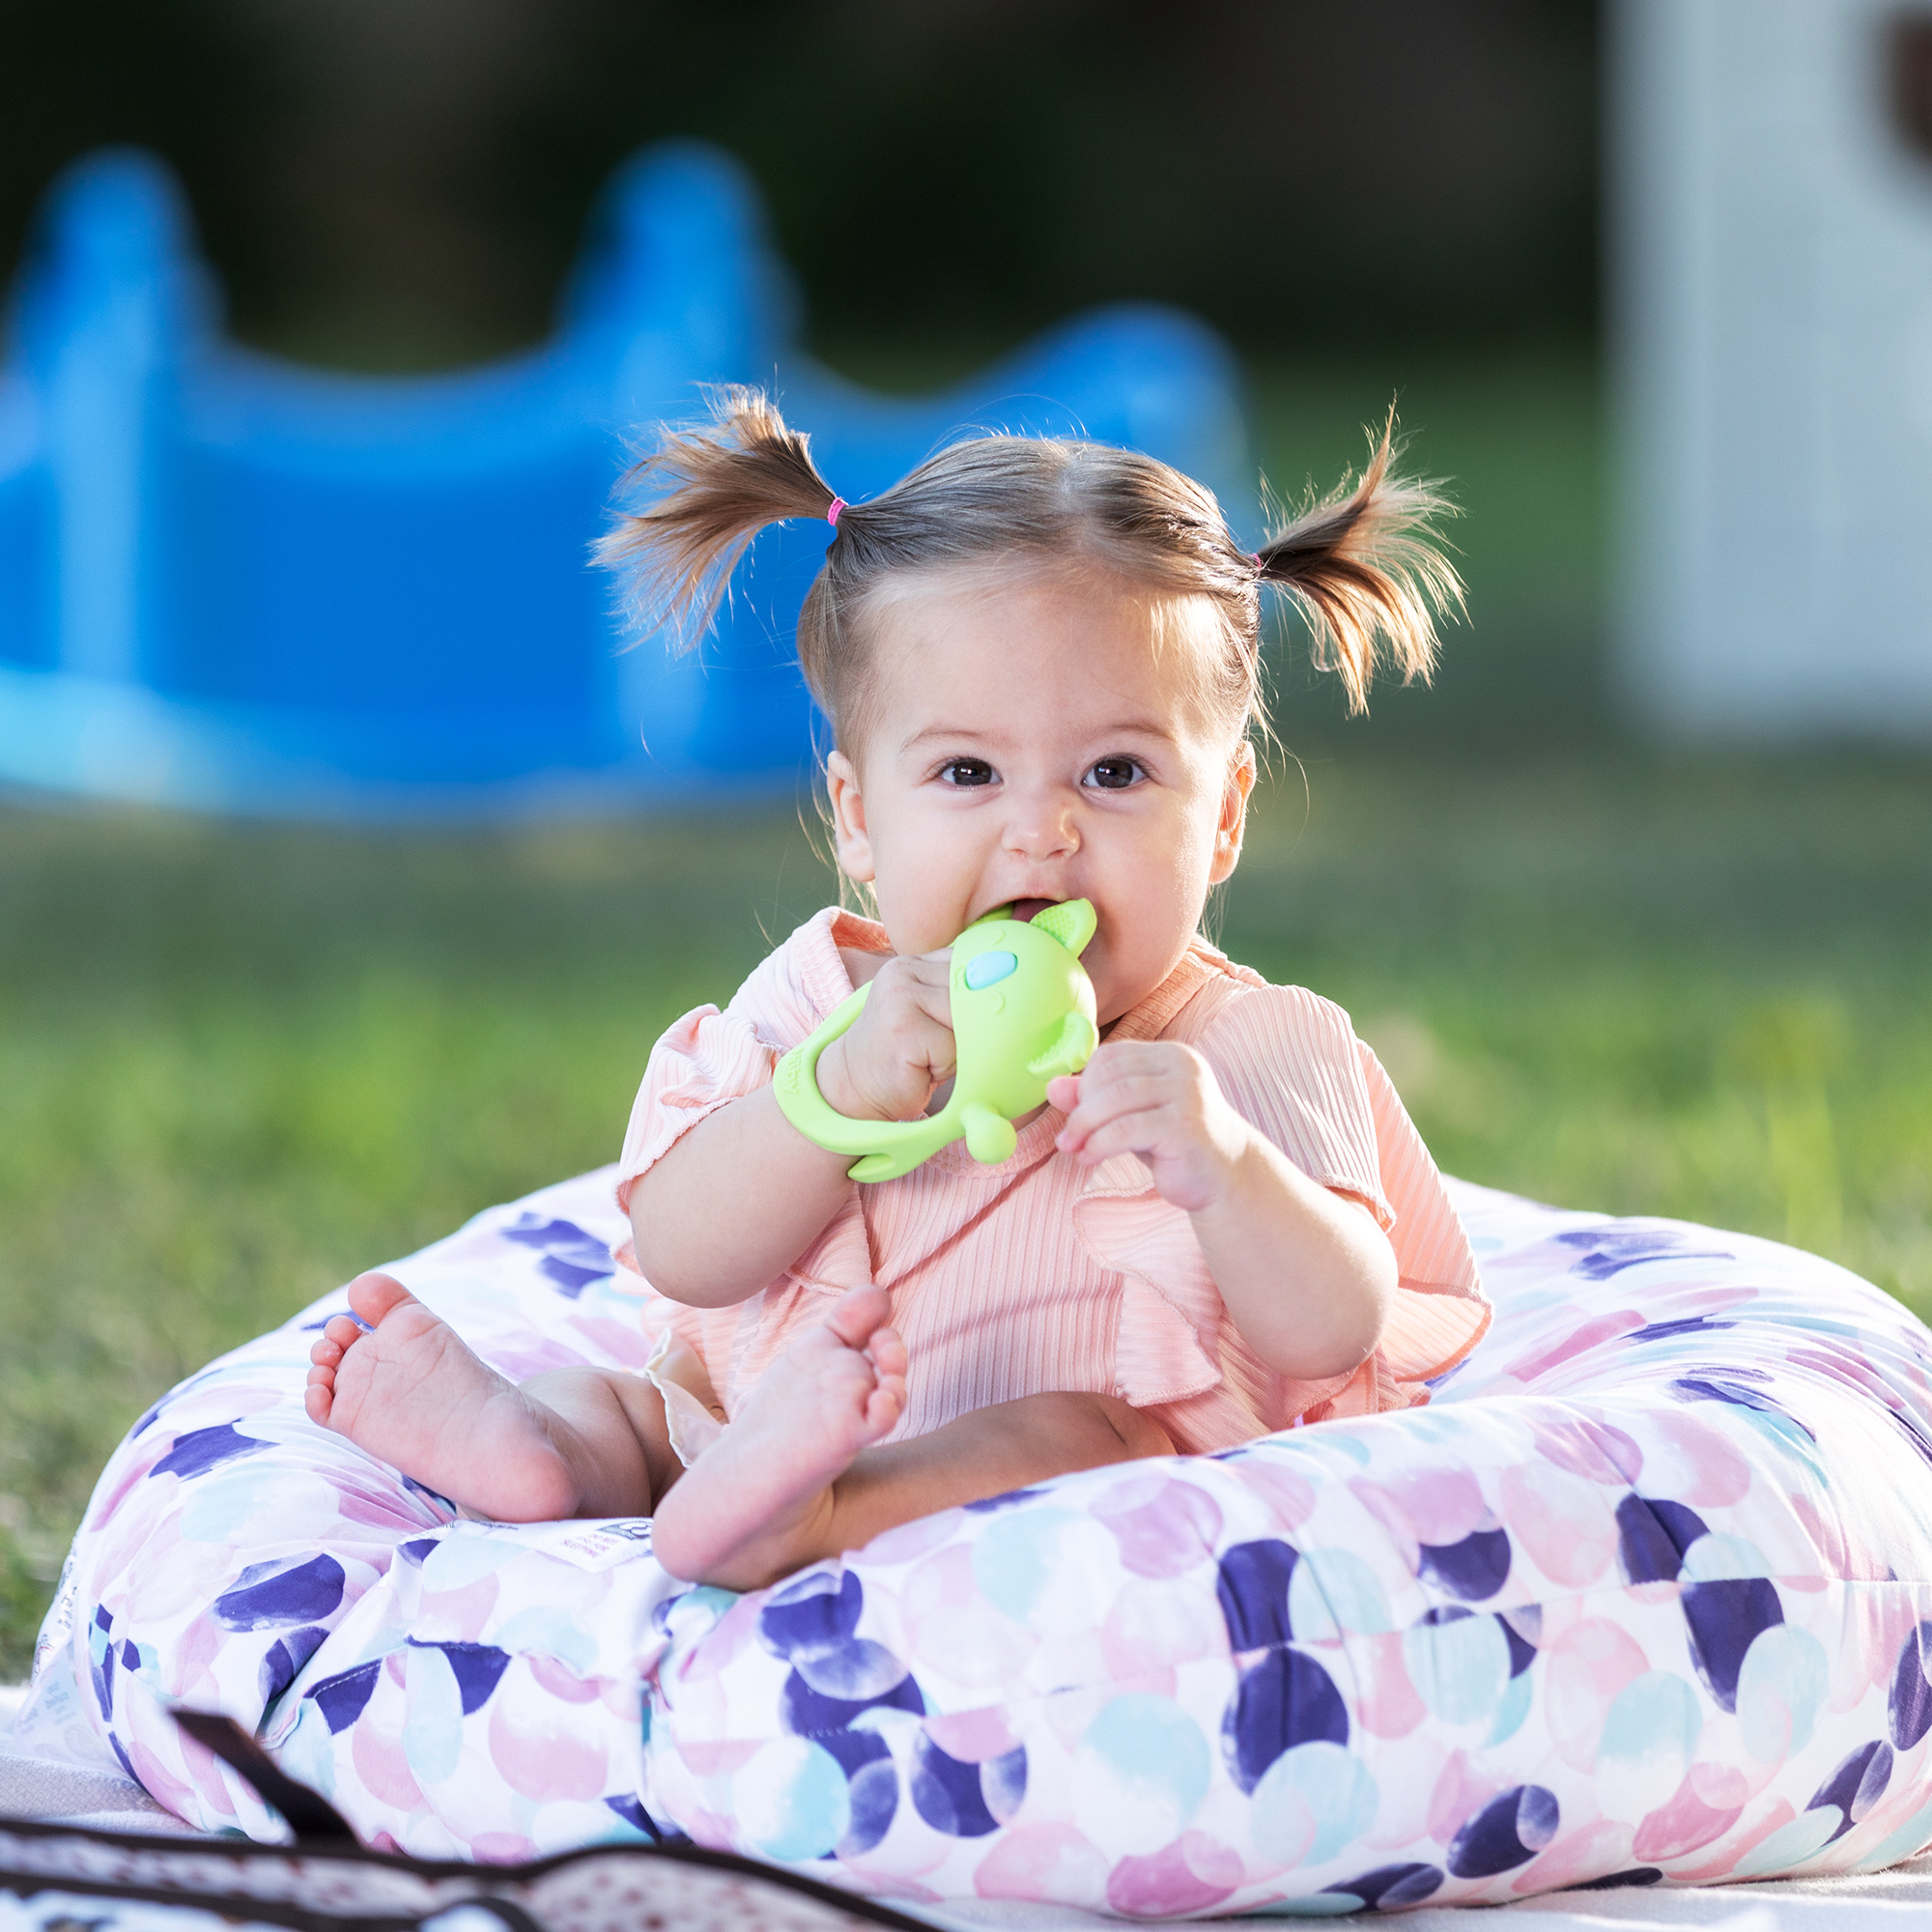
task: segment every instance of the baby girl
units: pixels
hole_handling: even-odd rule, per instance
[[[308,1413],[474,1514],[506,1520],[654,1516],[654,1550],[672,1575],[736,1589],[758,1587],[913,1519],[1071,1471],[1137,1458],[1212,1451],[1286,1427],[1409,1405],[1478,1339],[1489,1319],[1470,1251],[1430,1158],[1380,1066],[1337,1008],[1302,988],[1271,986],[1199,936],[1207,894],[1236,869],[1256,766],[1262,587],[1295,599],[1358,708],[1379,651],[1409,676],[1431,668],[1435,611],[1460,589],[1424,524],[1440,499],[1390,475],[1386,435],[1363,476],[1246,553],[1206,489],[1144,455],[1080,442],[989,435],[948,446],[870,503],[845,505],[762,395],[728,391],[704,429],[670,435],[642,468],[649,504],[607,539],[606,554],[634,568],[643,618],[700,636],[755,533],[781,519],[824,519],[831,542],[799,621],[799,660],[834,734],[824,779],[838,866],[870,895],[877,920],[826,910],[774,951],[723,1010],[704,1006],[673,1025],[653,1051],[626,1137],[618,1188],[655,1350],[643,1376],[581,1368],[508,1383],[390,1276],[363,1274],[313,1350]],[[904,1177],[867,1185],[790,1124],[772,1094],[774,1066],[862,982],[872,988],[859,1019],[818,1061],[819,1089],[847,1117],[908,1120],[943,1104],[953,1069],[947,949],[966,924],[1001,906],[1022,919],[1079,897],[1098,915],[1084,955],[1102,1037],[1084,1072],[1056,1080],[1007,1161],[982,1167],[957,1142]]]

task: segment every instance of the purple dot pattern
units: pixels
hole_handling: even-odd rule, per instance
[[[1134,1919],[1291,1907],[1321,1916],[1605,1889],[1879,1868],[1932,1843],[1932,1336],[1896,1303],[1830,1264],[1771,1243],[1688,1226],[1570,1213],[1456,1186],[1498,1314],[1492,1331],[1423,1408],[1294,1430],[1219,1453],[1098,1469],[929,1519],[753,1596],[683,1586],[655,1565],[646,1523],[505,1525],[463,1520],[444,1500],[308,1422],[300,1407],[308,1339],[338,1294],[202,1372],[145,1415],[100,1479],[45,1635],[31,1720],[91,1728],[161,1801],[199,1828],[274,1835],[273,1817],[168,1721],[174,1703],[230,1712],[378,1846],[488,1861],[643,1838],[736,1850],[887,1898],[1055,1901]],[[622,1236],[605,1170],[485,1214],[397,1271],[506,1376],[579,1363],[639,1371],[650,1349],[607,1247]]]

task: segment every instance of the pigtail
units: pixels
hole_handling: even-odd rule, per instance
[[[624,515],[593,547],[594,561],[625,573],[625,609],[640,635],[666,629],[682,651],[704,636],[726,594],[732,571],[759,531],[772,523],[802,517],[824,518],[838,500],[811,460],[809,436],[790,430],[763,391],[723,385],[707,392],[711,422],[665,433],[657,446],[624,479],[627,492],[647,498],[647,507]]]
[[[1378,654],[1390,658],[1407,682],[1431,676],[1437,649],[1436,617],[1465,609],[1463,582],[1433,535],[1430,519],[1457,512],[1435,483],[1392,478],[1393,411],[1358,483],[1348,479],[1268,538],[1255,557],[1261,581],[1279,586],[1297,604],[1313,634],[1313,657],[1318,668],[1338,670],[1348,695],[1350,715],[1364,712]]]

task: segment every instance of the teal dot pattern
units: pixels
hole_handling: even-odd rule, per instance
[[[276,1822],[223,1768],[185,1746],[165,1713],[175,1703],[230,1711],[375,1843],[432,1857],[506,1861],[639,1836],[733,1850],[888,1898],[1047,1900],[1140,1919],[1273,1909],[1318,1918],[1432,1903],[1501,1903],[1553,1890],[1877,1870],[1932,1842],[1932,1335],[1899,1305],[1833,1265],[1773,1243],[1680,1224],[1573,1213],[1456,1185],[1497,1313],[1492,1332],[1422,1408],[1288,1431],[1215,1455],[1111,1466],[914,1524],[753,1596],[683,1586],[654,1563],[647,1523],[479,1523],[305,1419],[300,1401],[311,1331],[343,1304],[333,1296],[185,1383],[140,1422],[103,1473],[44,1635],[28,1727],[107,1748],[162,1802],[197,1827],[274,1836]],[[487,1214],[397,1270],[507,1376],[575,1362],[639,1370],[648,1347],[603,1252],[619,1236],[607,1169]]]

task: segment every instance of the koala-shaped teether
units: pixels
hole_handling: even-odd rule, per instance
[[[838,1006],[808,1038],[780,1062],[775,1077],[775,1094],[787,1119],[808,1138],[831,1151],[862,1156],[848,1172],[858,1181],[880,1181],[903,1175],[962,1135],[975,1160],[991,1165],[1011,1156],[1017,1140],[1012,1122],[1042,1104],[1049,1080],[1083,1069],[1098,1041],[1094,987],[1078,957],[1095,931],[1096,914],[1088,899],[1050,905],[1029,923],[1014,921],[1004,907],[973,923],[952,943],[950,980],[951,1018],[956,1043],[956,1071],[952,1094],[940,1113],[909,1122],[853,1120],[836,1113],[818,1091],[814,1069],[820,1053],[855,1022],[870,990],[869,981]]]

